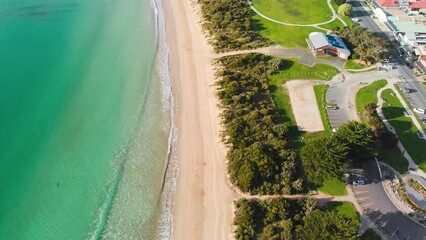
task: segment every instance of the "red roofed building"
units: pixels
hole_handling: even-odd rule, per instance
[[[397,8],[399,7],[398,2],[398,0],[376,0],[377,3],[383,8]]]
[[[424,11],[420,11],[423,9],[426,10],[426,0],[422,0],[415,2],[411,2],[409,3],[409,7],[411,10],[412,11],[417,11],[422,12]]]

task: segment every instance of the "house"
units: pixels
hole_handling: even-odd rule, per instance
[[[415,15],[419,15],[419,13],[426,13],[426,0],[422,0],[414,2],[409,2],[409,6],[408,7],[410,11],[410,13]]]
[[[376,2],[380,7],[385,8],[397,8],[399,7],[398,0],[376,0]]]
[[[426,55],[422,55],[424,56],[419,56],[418,60],[415,62],[414,63],[414,67],[422,74],[426,74]]]
[[[317,32],[313,32],[309,34],[308,40],[306,40],[310,49],[314,56],[335,56],[339,57],[343,59],[348,59],[351,53],[342,40],[338,35],[334,34],[328,35],[323,33]]]

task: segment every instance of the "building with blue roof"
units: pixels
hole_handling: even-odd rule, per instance
[[[339,57],[343,59],[348,59],[351,53],[343,41],[338,35],[334,34],[329,35],[319,32],[313,32],[309,34],[308,40],[306,40],[311,51],[315,56],[335,56]]]

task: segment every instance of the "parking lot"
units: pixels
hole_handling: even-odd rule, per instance
[[[337,109],[327,109],[327,112],[330,123],[333,129],[338,127],[346,122],[351,120],[350,115],[349,117],[347,106],[346,108],[347,103],[345,105],[345,101],[347,102],[346,97],[341,96],[343,93],[341,87],[340,88],[338,84],[330,84],[328,89],[327,92],[326,99],[327,103],[337,104]],[[338,101],[342,99],[344,100],[340,101]]]
[[[426,228],[421,228],[414,222],[401,213],[389,199],[384,191],[378,170],[374,162],[367,167],[368,171],[364,171],[361,169],[351,169],[351,183],[353,179],[361,179],[365,180],[365,184],[363,185],[352,186],[353,190],[358,201],[373,223],[385,233],[388,235],[389,239],[395,240],[422,239],[426,239]]]

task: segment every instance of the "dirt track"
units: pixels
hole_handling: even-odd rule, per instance
[[[318,131],[324,131],[324,129],[320,113],[318,107],[314,91],[313,86],[321,82],[322,81],[304,80],[291,80],[293,81],[288,81],[285,85],[288,89],[293,112],[297,123],[298,129],[301,131],[313,132]]]

